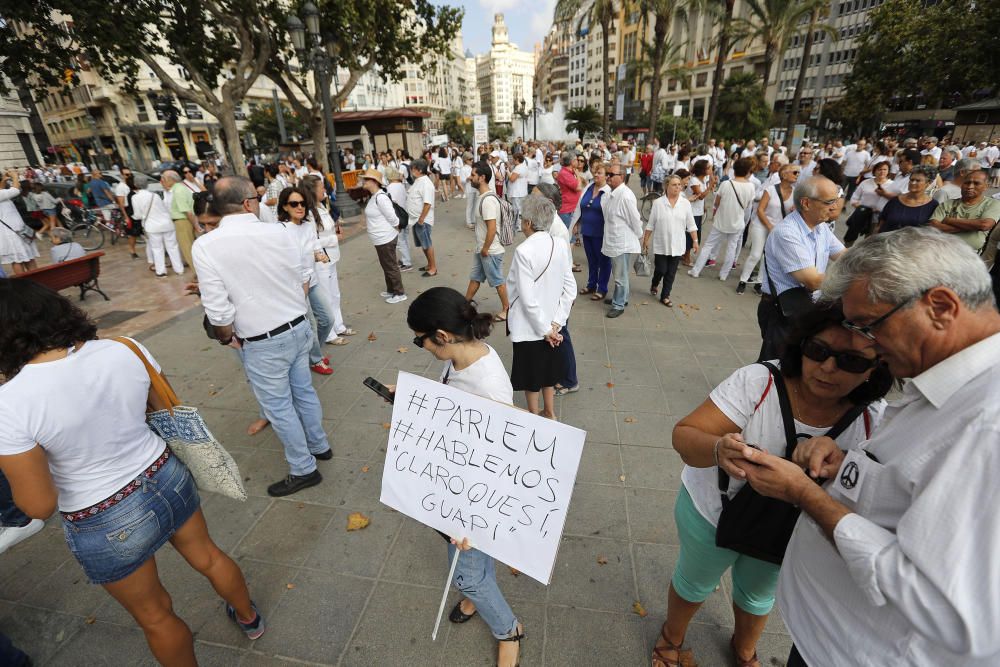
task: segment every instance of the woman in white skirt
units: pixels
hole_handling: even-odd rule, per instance
[[[322,178],[311,174],[303,177],[302,186],[313,191],[317,203],[316,208],[320,220],[316,222],[317,236],[315,248],[317,259],[315,269],[321,287],[327,295],[334,326],[324,342],[336,345],[346,345],[349,341],[343,337],[355,335],[356,331],[345,325],[341,307],[341,295],[337,270],[337,264],[340,258],[339,241],[340,226],[334,221],[328,209],[327,196]]]
[[[27,228],[13,201],[21,194],[20,182],[16,169],[9,169],[4,178],[10,182],[0,189],[0,264],[11,264],[12,272],[18,274],[36,268],[35,260],[39,255],[35,241],[25,239],[20,233]]]

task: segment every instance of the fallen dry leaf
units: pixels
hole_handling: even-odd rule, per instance
[[[90,616],[85,619],[85,623],[89,625],[91,625],[95,623],[96,622],[96,618],[94,616]]]
[[[295,589],[296,588],[295,584],[291,583],[287,583],[289,584],[286,584],[286,589],[291,590]]]
[[[400,353],[406,353],[408,350],[408,348],[404,346],[397,349],[397,352]]]
[[[361,472],[364,473],[368,473],[370,469],[370,467],[366,465],[361,468]]]
[[[347,531],[352,531],[364,529],[369,525],[370,521],[366,516],[358,512],[350,514],[348,518]]]
[[[606,565],[608,562],[608,558],[602,555],[597,557],[597,563],[600,565]]]
[[[636,418],[632,416],[628,416],[624,418],[624,422],[627,423],[634,423],[636,422]]]
[[[296,509],[304,509],[305,505],[304,503],[297,503],[296,507],[298,508]]]
[[[720,311],[722,310],[722,306],[720,305],[716,305],[715,308],[716,311]]]
[[[391,428],[391,424],[387,422],[382,424],[383,429],[388,430]]]
[[[611,367],[612,369],[612,364],[608,363],[610,364],[604,364],[605,367],[610,369]]]
[[[375,334],[373,330],[372,333],[371,331],[366,339],[370,342],[377,340],[377,336]]]
[[[608,388],[612,388],[614,387],[614,383],[609,382],[605,384]]]
[[[648,301],[644,301],[640,303],[641,306],[645,306],[649,305],[649,303]]]
[[[520,575],[520,571],[512,567],[509,567],[511,575],[515,576],[516,577]]]
[[[626,477],[623,473],[623,475],[620,475],[619,479],[621,482],[625,482],[626,481]]]
[[[644,618],[648,615],[648,613],[643,606],[639,601],[635,601],[632,608],[634,613]]]

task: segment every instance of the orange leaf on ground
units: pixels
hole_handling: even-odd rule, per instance
[[[625,475],[621,475],[619,478],[619,479],[621,482],[625,482],[626,481],[626,477]]]
[[[624,418],[624,422],[627,423],[634,423],[636,422],[636,418],[632,416],[628,416]]]
[[[295,584],[291,583],[287,583],[289,584],[286,584],[286,589],[291,590],[295,589],[296,588]]]
[[[348,518],[347,531],[352,531],[364,529],[369,525],[370,521],[366,516],[358,512],[350,514]]]
[[[397,349],[397,352],[400,353],[406,353],[408,350],[408,348],[404,346]]]
[[[648,615],[648,613],[643,606],[639,601],[635,601],[632,608],[634,613],[644,618]]]
[[[512,575],[516,577],[520,575],[520,571],[512,567],[509,568],[511,575]]]
[[[372,332],[370,332],[367,338],[370,342],[377,340],[377,336],[375,334],[373,330]]]
[[[368,473],[370,469],[369,466],[366,465],[361,468],[361,472],[364,473]]]
[[[608,562],[608,558],[602,555],[597,557],[597,563],[600,565],[606,565]]]
[[[391,428],[391,424],[387,422],[382,424],[383,429],[388,430]]]

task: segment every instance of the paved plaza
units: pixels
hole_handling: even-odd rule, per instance
[[[253,644],[225,616],[222,602],[207,583],[166,546],[156,560],[177,612],[195,632],[197,654],[203,665],[493,665],[496,644],[479,617],[462,626],[444,621],[436,643],[429,639],[448,567],[442,539],[430,529],[378,503],[390,407],[361,384],[368,374],[390,384],[399,369],[437,378],[441,363],[413,345],[405,320],[407,303],[388,306],[377,295],[384,285],[374,250],[362,232],[343,245],[340,272],[345,318],[360,333],[345,347],[325,346],[336,372],[328,378],[314,375],[335,457],[319,464],[324,483],[284,499],[268,498],[265,488],[287,472],[280,444],[270,429],[250,438],[244,432],[258,412],[234,352],[206,339],[194,297],[177,297],[183,278],[155,279],[120,246],[109,250],[105,282],[114,301],[104,305],[92,294],[86,303],[100,313],[152,311],[105,327],[105,331],[136,334],[160,361],[184,403],[197,406],[240,466],[250,498],[243,504],[205,493],[202,503],[214,538],[241,564],[269,631]],[[735,296],[735,274],[724,285],[710,268],[696,281],[680,271],[673,291],[674,309],[666,308],[648,293],[648,278],[633,278],[630,305],[620,319],[605,319],[603,305],[579,296],[570,319],[582,390],[557,400],[559,420],[586,430],[588,437],[552,582],[547,588],[498,564],[498,580],[529,637],[522,644],[522,665],[646,665],[665,613],[667,585],[679,550],[672,512],[683,463],[671,447],[672,425],[707,397],[709,390],[736,368],[755,361],[760,341],[755,316],[756,296]],[[59,519],[52,518],[43,532],[0,557],[0,628],[41,665],[154,665],[141,632],[126,612],[99,587],[89,585],[64,544]],[[464,199],[438,205],[435,234],[440,274],[422,279],[417,271],[402,274],[409,295],[439,284],[465,291],[474,237],[464,226]],[[729,641],[733,623],[728,577],[694,620],[688,639],[701,665],[730,665]],[[758,646],[763,665],[783,665],[791,643],[776,612]],[[510,368],[511,346],[500,327],[489,340]],[[360,511],[372,520],[365,530],[346,532],[347,516]],[[488,310],[499,307],[495,291],[482,289],[479,302]],[[640,618],[633,606],[638,601],[649,615]],[[585,262],[581,247],[573,249],[578,261]],[[452,590],[447,609],[459,599]]]

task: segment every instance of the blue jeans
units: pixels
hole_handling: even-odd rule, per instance
[[[567,229],[570,233],[570,245],[574,244],[576,241],[576,236],[573,232],[571,226],[572,212],[565,213],[559,213],[557,214],[560,219],[565,225]]]
[[[516,631],[518,621],[499,588],[496,579],[494,559],[481,551],[471,549],[461,552],[453,579],[453,584],[461,593],[475,604],[477,612],[488,626],[496,639],[504,639]],[[449,566],[454,555],[456,546],[448,544],[448,560]]]
[[[575,354],[573,348],[568,323],[561,329],[560,333],[564,339],[558,348],[562,355],[564,360],[565,370],[565,376],[560,382],[561,386],[570,388],[577,386],[578,382]]]
[[[28,664],[28,656],[16,647],[6,635],[0,633],[0,665],[12,667],[21,667]]]
[[[316,469],[316,461],[313,455],[327,451],[331,447],[322,426],[322,409],[313,385],[308,356],[314,335],[308,322],[301,322],[290,330],[262,340],[244,343],[243,354],[245,370],[256,398],[283,445],[291,474],[298,476],[310,474]]]
[[[629,273],[631,266],[631,259],[633,255],[630,253],[624,253],[616,257],[611,257],[612,272],[614,280],[614,290],[612,298],[612,308],[618,310],[623,310],[627,304],[629,291]]]
[[[309,312],[309,319],[314,331],[313,339],[309,355],[310,364],[320,364],[324,356],[321,349],[321,344],[326,341],[327,337],[333,328],[333,314],[329,304],[329,298],[326,289],[319,284],[310,287],[308,297],[310,307]]]
[[[8,481],[2,472],[0,472],[0,527],[22,527],[26,526],[31,522],[31,518],[22,512],[15,504],[12,496],[12,492]],[[4,654],[0,651],[0,657]],[[0,664],[6,664],[1,661]]]
[[[588,276],[587,289],[594,289],[601,294],[606,294],[608,290],[608,283],[611,272],[611,260],[602,254],[601,250],[603,242],[603,236],[591,236],[583,235],[583,244],[588,262]]]

